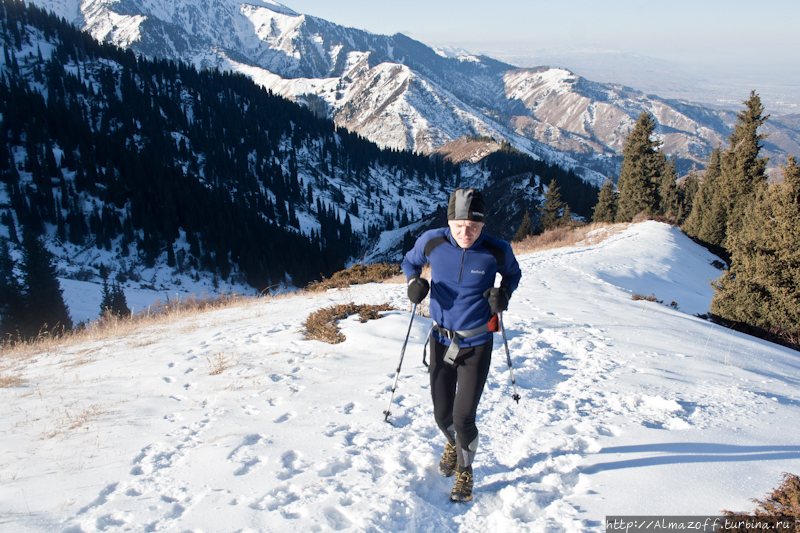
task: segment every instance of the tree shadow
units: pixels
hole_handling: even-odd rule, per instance
[[[602,449],[597,455],[608,454],[664,453],[664,455],[599,463],[578,468],[579,472],[583,474],[592,474],[605,471],[664,465],[737,462],[764,461],[800,459],[800,446],[745,446],[711,443],[663,443],[653,444],[612,447]]]

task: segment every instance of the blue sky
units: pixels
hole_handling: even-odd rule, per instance
[[[603,48],[697,65],[741,65],[782,66],[796,70],[800,62],[800,0],[764,0],[757,2],[734,0],[677,0],[657,2],[642,0],[528,0],[524,1],[430,0],[287,0],[281,3],[300,13],[312,15],[343,25],[382,34],[403,33],[428,45],[457,45],[478,52],[504,48],[522,51],[566,46]]]

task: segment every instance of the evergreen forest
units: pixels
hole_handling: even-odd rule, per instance
[[[458,178],[455,165],[406,152],[386,150],[315,115],[311,110],[265,91],[243,75],[203,70],[170,61],[150,60],[108,44],[99,43],[61,19],[19,0],[3,0],[0,10],[0,38],[4,50],[0,72],[0,213],[7,237],[5,285],[15,285],[3,294],[29,294],[15,257],[23,255],[23,234],[73,251],[92,247],[113,252],[133,267],[150,268],[160,261],[185,272],[210,272],[222,279],[235,275],[259,290],[290,280],[297,287],[341,269],[349,258],[358,255],[368,238],[424,215],[404,208],[403,190],[381,185],[400,176],[411,186],[432,190],[452,186]],[[347,189],[359,191],[365,199],[357,202]],[[309,221],[304,231],[301,217]]]
[[[766,175],[767,158],[759,156],[766,136],[758,130],[768,120],[759,96],[752,90],[728,138],[727,147],[720,146],[711,153],[703,176],[693,172],[678,182],[673,162],[664,155],[656,137],[654,118],[644,111],[624,143],[622,168],[615,188],[611,179],[602,187],[592,219],[599,222],[628,222],[641,215],[666,221],[680,226],[685,233],[723,259],[727,265],[719,279],[712,282],[715,291],[708,317],[725,325],[800,349],[800,211],[800,171],[793,155],[783,167],[782,178],[770,184]]]

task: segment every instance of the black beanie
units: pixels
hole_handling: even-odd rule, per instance
[[[448,221],[453,220],[469,220],[479,222],[485,222],[485,204],[483,196],[481,192],[473,188],[464,189],[458,187],[451,195],[448,203],[447,216]]]

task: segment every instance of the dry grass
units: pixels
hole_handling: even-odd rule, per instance
[[[54,353],[63,348],[83,343],[100,341],[150,330],[155,326],[167,325],[181,319],[210,311],[236,307],[249,304],[256,300],[254,297],[234,294],[222,294],[215,296],[204,295],[200,297],[193,295],[186,298],[170,300],[166,302],[157,301],[146,310],[129,317],[122,317],[109,315],[88,324],[82,328],[76,328],[61,335],[40,335],[34,339],[26,340],[10,338],[0,342],[0,361],[10,362],[15,359],[26,359],[38,354]]]
[[[522,255],[550,249],[573,246],[588,246],[601,242],[611,235],[622,231],[631,225],[627,223],[593,223],[584,225],[565,226],[546,231],[540,235],[530,236],[519,242],[512,242],[512,249],[516,255]]]
[[[101,417],[109,413],[108,406],[104,406],[98,403],[87,405],[79,405],[76,403],[68,406],[53,408],[48,414],[47,419],[51,421],[40,435],[40,439],[66,438],[69,436],[69,432],[81,429],[88,430],[90,425],[94,422],[98,421]],[[38,421],[35,418],[33,422]]]
[[[227,354],[223,352],[214,352],[216,353],[210,354],[206,357],[209,375],[218,375],[237,364],[237,357],[232,354]]]
[[[381,312],[395,309],[388,303],[377,305],[358,304],[351,303],[336,305],[313,312],[303,324],[305,338],[311,340],[318,340],[332,344],[344,342],[345,337],[338,328],[337,321],[359,313],[362,324],[368,320],[382,318]]]
[[[0,374],[0,388],[9,388],[18,387],[22,385],[23,381],[19,376],[12,374],[7,374],[3,373],[5,374]]]
[[[351,285],[379,282],[396,277],[402,272],[398,264],[377,263],[369,265],[356,264],[349,268],[335,273],[329,278],[323,278],[321,281],[309,284],[305,290],[312,293],[322,292],[329,289],[347,287]]]
[[[652,292],[650,296],[645,296],[640,294],[636,294],[632,295],[632,299],[635,301],[644,300],[657,303],[663,303],[663,300],[659,300]]]
[[[652,292],[650,296],[646,296],[639,294],[632,294],[632,300],[637,301],[643,300],[652,302],[660,304],[663,304],[663,300],[659,300]],[[671,301],[669,306],[675,309],[679,309],[679,305],[675,301]]]

